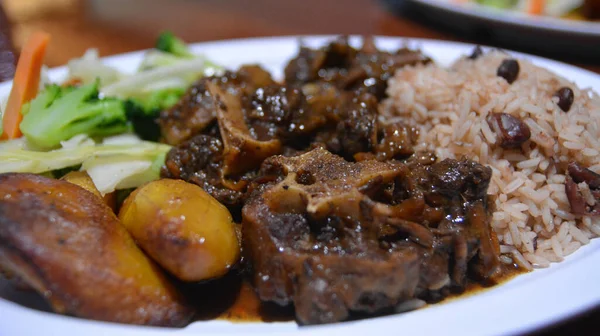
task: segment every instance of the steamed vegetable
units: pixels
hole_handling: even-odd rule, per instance
[[[165,31],[159,35],[156,44],[155,48],[158,50],[175,55],[175,56],[187,58],[193,58],[196,56],[191,53],[188,47],[184,41],[177,37],[171,32]]]
[[[29,38],[24,47],[19,58],[12,87],[5,111],[4,110],[2,121],[3,125],[2,130],[1,139],[13,139],[21,136],[21,131],[19,127],[22,119],[21,110],[24,104],[34,98],[37,94],[43,60],[46,48],[50,38],[48,34],[41,32],[36,32]]]
[[[185,281],[200,281],[223,276],[239,260],[240,249],[235,230],[235,224],[228,209],[208,194],[199,186],[179,180],[163,179],[148,183],[135,190],[125,201],[119,213],[119,218],[124,226],[144,251],[174,276]]]
[[[160,111],[169,108],[175,104],[185,92],[185,88],[165,88],[167,89],[157,90],[146,94],[133,97],[126,101],[126,110],[128,120],[130,121],[134,131],[144,140],[157,141],[160,137],[160,129],[156,121]]]
[[[477,3],[487,6],[494,7],[502,9],[508,9],[513,7],[517,4],[518,0],[476,0]]]
[[[145,55],[139,67],[139,71],[145,71],[160,67],[169,66],[173,65],[183,60],[190,59],[188,58],[182,58],[178,56],[165,52],[158,50],[149,50]]]
[[[70,80],[78,80],[85,84],[91,83],[99,80],[102,86],[108,85],[117,81],[124,76],[118,70],[103,63],[99,58],[98,51],[95,49],[88,49],[81,58],[77,58],[69,61],[67,66],[68,68],[68,76]]]
[[[79,134],[85,134],[91,136],[104,136],[122,133],[132,129],[145,140],[158,141],[160,131],[155,121],[160,111],[174,105],[186,90],[182,88],[169,88],[138,95],[127,100],[112,98],[98,99],[98,81],[76,88],[53,85],[49,86],[36,97],[31,103],[24,106],[22,113],[25,117],[21,124],[21,129],[31,144],[42,149],[50,149],[56,147],[62,141]]]
[[[86,134],[90,136],[103,136],[125,132],[129,129],[123,102],[116,99],[98,99],[98,82],[75,88],[62,88],[56,85],[49,86],[46,90],[33,100],[23,113],[24,117],[19,127],[30,143],[40,148],[53,148],[59,145],[61,141],[69,139],[77,134]]]
[[[157,89],[178,87],[179,88],[183,87],[187,88],[192,82],[202,75],[210,73],[211,74],[217,71],[214,66],[203,58],[194,58],[196,59],[183,60],[170,66],[160,67],[138,73],[124,78],[112,84],[102,88],[101,91],[105,96],[128,97],[146,94]]]
[[[138,186],[146,182],[159,178],[160,168],[164,162],[165,155],[170,150],[170,146],[162,144],[143,141],[133,135],[121,135],[108,138],[101,144],[95,144],[88,139],[80,138],[78,143],[65,143],[65,147],[47,152],[33,151],[17,146],[5,146],[0,152],[0,173],[11,172],[26,172],[39,174],[82,164],[82,169],[87,171],[99,191],[103,194],[109,193],[117,189],[123,189]]]
[[[157,43],[157,48],[147,55],[146,68],[136,74],[126,74],[105,65],[98,58],[97,51],[91,49],[81,58],[69,63],[69,78],[64,85],[37,83],[42,88],[35,98],[24,104],[19,105],[16,114],[20,117],[16,127],[24,134],[23,138],[0,142],[0,172],[23,172],[41,174],[51,177],[58,178],[73,170],[86,171],[102,195],[118,189],[132,188],[159,178],[159,171],[164,162],[164,157],[171,147],[141,140],[158,141],[161,132],[155,121],[161,111],[174,105],[197,77],[213,74],[221,69],[199,55],[192,54],[184,42],[170,33],[163,33]],[[4,120],[12,120],[7,112]],[[133,130],[138,136],[130,135]],[[117,134],[124,136],[112,137]]]
[[[126,77],[101,89],[102,93],[106,96],[113,96],[125,98],[144,96],[166,89],[176,89],[185,90],[196,80],[201,76],[214,74],[223,71],[221,67],[207,60],[204,56],[193,54],[184,42],[169,32],[165,32],[158,38],[155,49],[147,51],[136,74]]]

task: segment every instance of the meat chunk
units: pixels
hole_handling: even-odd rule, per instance
[[[372,37],[364,37],[362,49],[356,49],[349,45],[348,37],[341,37],[321,49],[312,49],[301,46],[297,57],[291,60],[285,68],[285,80],[288,85],[301,85],[311,82],[321,81],[330,82],[340,89],[351,91],[356,90],[372,94],[379,100],[385,98],[385,91],[387,87],[387,80],[394,74],[396,70],[407,65],[430,62],[430,59],[420,52],[404,48],[399,49],[395,52],[388,52],[377,50]]]
[[[244,194],[237,190],[231,189],[222,183],[221,175],[221,171],[223,144],[221,140],[215,137],[200,134],[186,141],[169,151],[166,158],[165,163],[161,170],[161,176],[165,178],[181,179],[196,184],[202,188],[213,197],[226,206],[234,206],[240,203]]]
[[[229,71],[221,76],[203,77],[191,86],[177,104],[170,108],[161,112],[158,121],[163,141],[171,145],[176,145],[205,130],[217,118],[214,95],[208,89],[208,83],[218,84],[224,90],[239,97],[249,94],[259,87],[269,85],[274,83],[269,73],[257,66],[243,66],[236,72]]]
[[[267,175],[280,171],[279,182],[256,194],[243,209],[243,240],[255,271],[255,284],[261,299],[284,304],[295,302],[298,320],[302,323],[322,323],[344,320],[351,309],[373,312],[396,303],[399,299],[412,297],[418,281],[419,254],[413,248],[407,247],[401,251],[390,254],[378,247],[377,231],[358,219],[367,219],[361,212],[361,195],[356,186],[367,183],[370,178],[381,176],[385,179],[392,179],[402,170],[394,165],[375,161],[352,165],[322,149],[316,149],[306,154],[292,158],[275,157],[265,161],[263,173]],[[348,222],[344,218],[355,218]]]
[[[264,159],[276,154],[302,152],[315,143],[324,143],[329,150],[349,158],[359,152],[367,152],[374,149],[377,138],[377,100],[369,93],[344,92],[327,84],[298,89],[272,84],[257,89],[248,95],[232,93],[217,80],[206,79],[204,85],[211,104],[210,116],[214,115],[213,126],[205,129],[198,135],[181,143],[170,151],[162,172],[163,177],[178,178],[200,185],[213,196],[228,206],[239,205],[247,186],[247,177],[255,175]]]
[[[472,162],[448,160],[428,166],[417,164],[409,167],[396,161],[383,162],[369,159],[352,164],[320,147],[305,154],[293,157],[275,156],[265,161],[243,211],[243,238],[244,250],[252,264],[254,285],[261,300],[284,304],[295,303],[297,320],[302,324],[329,323],[346,319],[353,310],[373,313],[415,297],[430,299],[452,286],[462,288],[471,269],[482,278],[491,278],[498,267],[498,250],[494,234],[490,231],[485,198],[491,170]]]
[[[245,111],[242,106],[245,98],[255,91],[254,85],[273,85],[269,74],[256,67],[243,67],[236,73],[228,73],[221,77],[204,78],[200,82],[204,91],[203,96],[197,99],[202,101],[203,110],[196,110],[198,115],[209,116],[214,127],[208,129],[205,124],[202,129],[185,128],[187,132],[185,137],[177,137],[177,141],[183,140],[169,152],[161,172],[162,177],[182,179],[197,184],[218,200],[226,205],[234,207],[239,205],[247,184],[247,175],[256,171],[265,158],[281,152],[281,142],[276,138],[259,139],[247,124]],[[160,119],[167,124],[173,114],[165,113],[165,118]],[[194,137],[187,139],[188,134],[197,133]],[[186,127],[184,120],[179,126]]]

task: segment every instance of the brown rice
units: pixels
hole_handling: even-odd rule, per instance
[[[382,105],[384,117],[402,117],[420,129],[420,143],[417,149],[434,151],[439,159],[467,157],[491,167],[493,174],[488,192],[493,204],[491,224],[500,239],[504,262],[517,262],[528,268],[549,266],[551,262],[558,262],[600,234],[600,218],[575,216],[571,213],[564,186],[565,176],[562,168],[566,162],[574,161],[600,174],[600,97],[590,89],[580,89],[572,82],[525,60],[519,60],[520,70],[517,80],[511,84],[495,74],[501,61],[511,56],[499,51],[493,51],[475,60],[462,58],[446,69],[434,64],[409,67],[398,71],[389,82],[388,93],[390,97]],[[489,112],[504,112],[520,118],[530,127],[532,137],[519,149],[504,149],[496,144],[496,136],[484,119]],[[559,108],[553,94],[564,85],[573,89],[575,101],[567,114]],[[587,186],[580,186],[585,197],[592,197]]]

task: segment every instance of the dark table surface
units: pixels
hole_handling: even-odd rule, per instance
[[[10,78],[14,70],[14,50],[19,50],[30,32],[40,29],[52,34],[52,41],[48,49],[46,64],[50,66],[64,65],[69,59],[82,55],[87,48],[95,47],[104,56],[152,47],[157,34],[167,28],[187,41],[196,42],[223,39],[283,35],[314,34],[367,34],[425,38],[486,44],[494,44],[494,41],[476,40],[454,35],[446,30],[440,30],[409,8],[391,8],[388,1],[366,0],[303,0],[295,1],[273,0],[41,0],[3,0],[4,12],[0,12],[0,79]],[[562,321],[536,333],[540,335],[595,335],[600,322],[600,309],[595,309],[566,321]],[[572,57],[557,59],[600,73],[600,59],[594,62],[578,60]]]

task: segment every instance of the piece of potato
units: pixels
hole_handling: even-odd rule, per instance
[[[198,281],[223,276],[238,260],[240,251],[234,223],[228,210],[199,186],[179,180],[163,179],[145,184],[134,191],[123,204],[119,213],[120,220],[136,241],[153,259],[178,278],[185,281]]]
[[[112,209],[115,210],[116,206],[116,196],[115,192],[109,193],[103,196],[96,187],[93,181],[89,175],[84,171],[72,171],[62,177],[61,179],[77,185],[93,193],[99,197],[103,198],[105,203]]]
[[[0,173],[0,266],[20,277],[46,298],[56,312],[92,319],[125,323],[167,326],[184,326],[193,316],[193,310],[186,305],[180,295],[157,266],[139,249],[108,206],[96,195],[74,184],[31,174]]]

